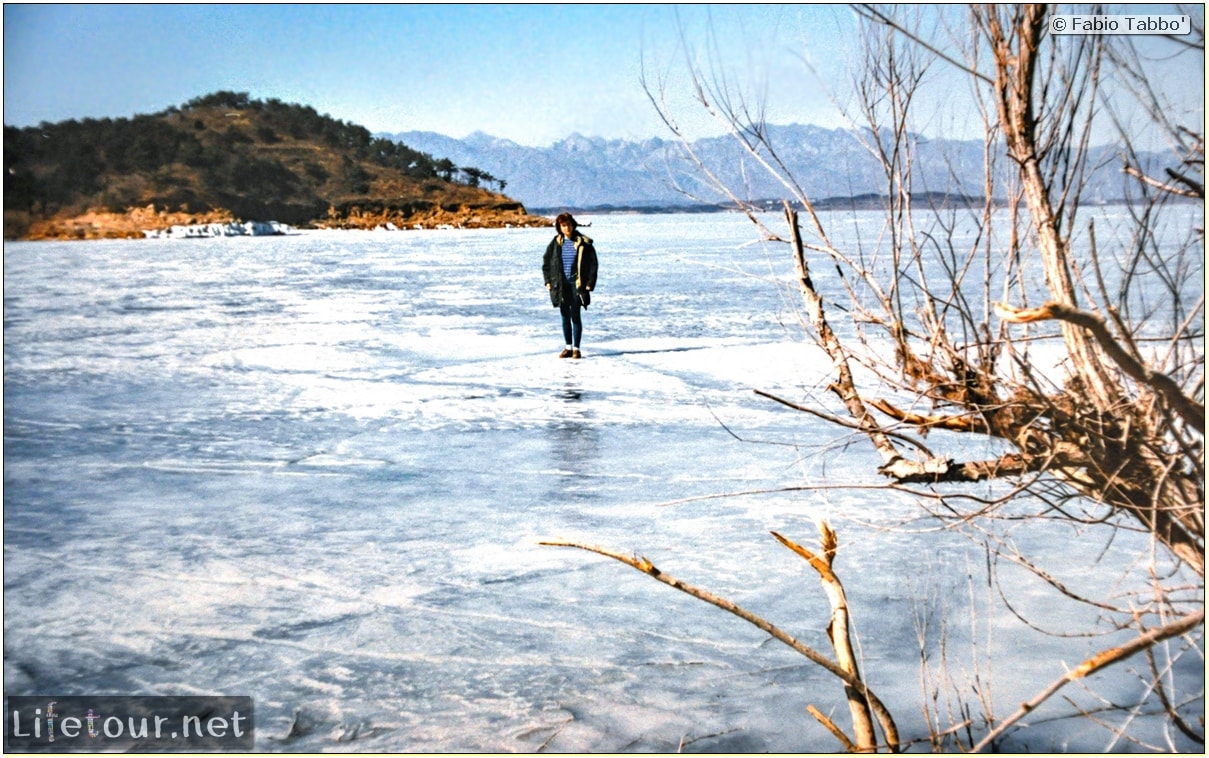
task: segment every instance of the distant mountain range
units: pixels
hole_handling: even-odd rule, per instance
[[[507,194],[524,204],[530,212],[542,213],[562,208],[643,207],[682,207],[726,201],[724,197],[708,187],[678,141],[654,138],[642,141],[611,140],[575,134],[548,147],[529,147],[479,132],[460,140],[431,132],[414,131],[377,135],[460,165],[473,165],[505,181]],[[883,194],[887,192],[882,168],[867,146],[869,134],[807,125],[769,126],[765,129],[779,156],[813,200]],[[914,189],[919,192],[983,195],[983,142],[918,138],[918,159],[913,168]],[[733,137],[700,138],[691,145],[723,182],[750,200],[788,197],[785,188],[737,144]],[[1085,201],[1108,202],[1122,197],[1123,178],[1115,146],[1094,149],[1090,165],[1095,167]],[[1146,167],[1162,166],[1162,155],[1144,155]]]

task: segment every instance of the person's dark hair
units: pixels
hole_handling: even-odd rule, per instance
[[[573,230],[578,227],[578,224],[569,212],[562,213],[556,218],[554,226],[558,229],[564,222],[570,224]]]

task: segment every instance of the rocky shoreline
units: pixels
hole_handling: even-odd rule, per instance
[[[182,239],[227,236],[260,236],[290,233],[308,229],[335,229],[401,231],[412,230],[496,228],[530,228],[549,227],[553,222],[548,217],[530,215],[521,206],[459,206],[455,208],[439,208],[405,215],[397,211],[366,212],[356,208],[342,214],[330,213],[328,217],[295,227],[270,220],[244,221],[225,211],[198,213],[174,211],[149,206],[129,209],[125,212],[91,211],[76,215],[34,219],[25,214],[5,211],[5,238],[15,240],[84,240],[161,238]]]

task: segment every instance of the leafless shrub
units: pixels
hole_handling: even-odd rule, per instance
[[[1203,655],[1204,585],[1204,136],[1201,124],[1182,122],[1163,89],[1182,84],[1156,78],[1131,37],[1049,35],[1050,10],[1042,6],[970,6],[961,21],[922,31],[915,10],[858,6],[866,56],[855,84],[859,133],[884,170],[884,221],[876,240],[845,248],[771,140],[758,103],[747,100],[718,72],[692,71],[697,100],[785,190],[784,218],[771,221],[700,159],[700,174],[748,214],[766,240],[786,242],[794,259],[807,330],[832,361],[828,403],[762,395],[866,437],[881,458],[880,476],[917,499],[929,515],[985,544],[992,576],[1012,565],[1045,582],[1065,601],[1095,609],[1101,626],[1132,635],[1063,672],[1004,719],[995,714],[984,691],[968,702],[928,713],[933,747],[986,750],[1065,686],[1141,653],[1150,673],[1138,703],[1106,703],[1102,713],[1074,705],[1074,715],[1103,724],[1121,741],[1146,703],[1158,703],[1172,730],[1203,745],[1203,725],[1185,716],[1189,703],[1203,703],[1203,679],[1177,678],[1175,662],[1183,655]],[[929,72],[938,66],[967,76],[983,129],[983,187],[954,189],[951,198],[922,192],[917,174],[920,140],[910,126]],[[1137,530],[1149,536],[1152,550],[1112,568],[1146,589],[1116,596],[1090,596],[1062,581],[1062,566],[1044,566],[995,528],[996,522],[1052,520],[1110,534]],[[1086,194],[1097,158],[1092,142],[1106,120],[1119,129],[1117,157],[1127,222],[1106,232],[1089,212]],[[1194,34],[1168,40],[1178,53],[1195,58],[1187,70],[1199,78],[1204,70],[1203,10],[1193,9]],[[1140,137],[1163,136],[1170,158],[1162,168],[1145,164]],[[647,92],[689,154],[694,155],[658,87]],[[972,449],[1002,451],[988,458],[963,458]],[[1170,228],[1199,210],[1199,224]],[[1133,96],[1132,117],[1119,105],[1125,93]],[[1094,636],[1095,630],[1064,629],[1063,634]],[[870,749],[870,742],[844,743],[848,749]]]

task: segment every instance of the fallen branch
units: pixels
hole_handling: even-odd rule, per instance
[[[835,738],[844,746],[844,750],[849,753],[853,753],[857,752],[857,748],[843,731],[838,728],[828,717],[823,714],[813,705],[807,705],[806,710],[826,728],[830,731]]]
[[[716,738],[737,732],[742,730],[736,728],[726,730],[689,739],[688,735],[683,735],[679,742],[676,752],[679,754],[683,753],[685,747],[699,741]]]
[[[823,556],[818,555],[775,532],[771,535],[788,548],[807,560],[819,575],[821,581],[832,608],[832,615],[827,630],[840,667],[860,681],[860,676],[849,633],[849,609],[843,587],[833,570],[833,561],[837,551],[838,543],[835,533],[825,521],[819,521],[819,528],[822,535]],[[857,752],[874,752],[876,748],[876,739],[868,703],[858,690],[850,686],[844,686],[852,719]]]
[[[892,752],[898,752],[899,740],[895,722],[886,707],[867,686],[864,682],[812,648],[800,642],[783,630],[757,615],[723,598],[663,573],[644,557],[626,555],[603,547],[570,541],[552,540],[539,542],[540,545],[576,548],[611,558],[630,566],[665,584],[735,615],[755,626],[807,658],[861,693],[867,700],[883,729],[888,749]]]
[[[1166,639],[1186,633],[1205,623],[1203,609],[1169,624],[1152,629],[1127,643],[1104,651],[1086,660],[1074,669],[1068,672],[1032,698],[1022,704],[1018,710],[993,729],[973,748],[971,752],[980,752],[1013,725],[1070,682],[1082,678],[1149,648]]]
[[[543,752],[550,744],[561,732],[566,726],[574,721],[574,716],[572,716],[560,723],[557,727],[536,750],[537,753]]]

